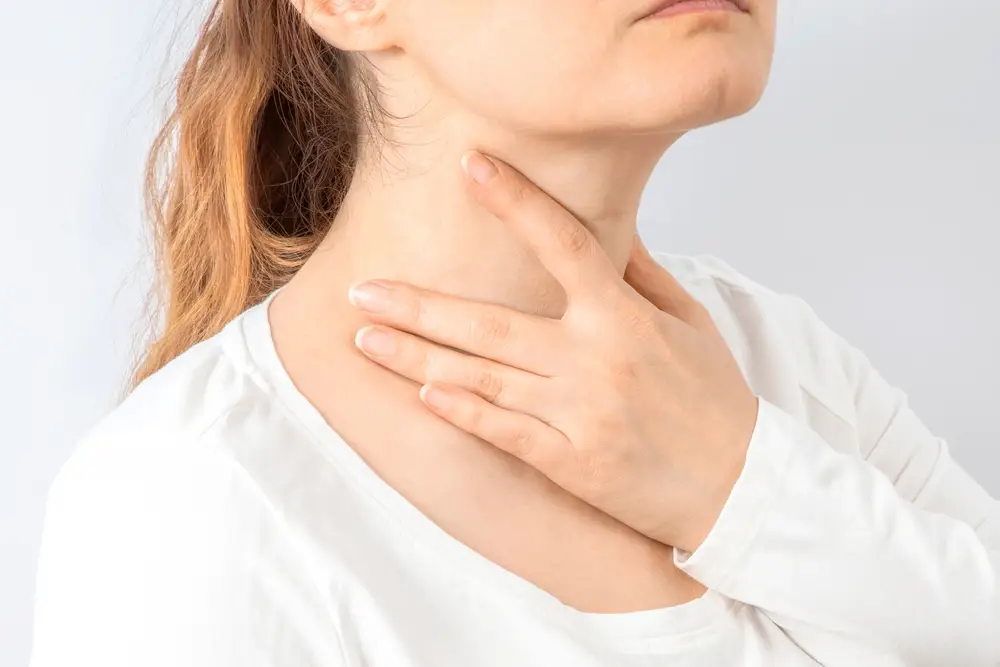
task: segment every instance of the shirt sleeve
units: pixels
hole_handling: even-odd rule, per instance
[[[817,345],[832,345],[854,392],[861,457],[837,452],[807,425],[762,398],[743,472],[708,539],[693,553],[675,552],[677,566],[708,587],[761,610],[824,666],[857,664],[842,656],[825,653],[836,643],[823,640],[831,633],[852,640],[906,666],[1000,665],[1000,504],[951,459],[946,443],[928,430],[908,406],[906,396],[874,371],[867,359],[815,319]]]
[[[314,664],[343,666],[335,628],[325,620],[329,615],[318,602],[310,608],[309,587],[295,580],[300,571],[260,492],[239,465],[227,457],[196,446],[134,442],[112,447],[100,442],[75,456],[60,472],[49,493],[37,580],[34,641],[30,667],[269,667]]]

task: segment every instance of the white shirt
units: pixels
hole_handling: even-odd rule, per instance
[[[712,532],[695,554],[676,552],[677,566],[710,589],[702,598],[676,607],[617,614],[579,612],[451,537],[390,487],[345,443],[295,387],[281,365],[271,340],[266,302],[237,317],[219,334],[183,354],[148,380],[88,433],[50,489],[39,568],[32,667],[613,667],[765,665],[871,667],[1000,665],[1000,591],[1000,506],[953,461],[944,442],[930,433],[907,406],[905,396],[873,371],[866,357],[829,330],[801,299],[769,291],[711,256],[688,257],[659,253],[658,258],[712,314],[761,404],[744,471]]]

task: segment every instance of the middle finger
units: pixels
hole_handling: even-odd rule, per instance
[[[422,289],[403,283],[380,280],[361,284],[351,289],[350,300],[377,321],[459,350],[542,376],[554,375],[556,367],[554,352],[565,348],[559,343],[560,321],[532,315],[501,306],[464,299]]]
[[[455,386],[472,392],[502,408],[539,417],[536,413],[541,406],[545,378],[482,358],[470,356],[398,330],[376,325],[362,328],[356,338],[356,345],[368,358],[402,376],[421,384],[436,382]]]

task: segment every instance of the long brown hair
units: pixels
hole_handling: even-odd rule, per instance
[[[146,215],[151,224],[156,272],[150,299],[152,341],[134,364],[129,390],[187,349],[219,332],[230,320],[288,281],[318,246],[339,208],[354,172],[361,132],[375,130],[385,115],[358,56],[335,49],[312,30],[290,0],[215,0],[199,31],[195,45],[176,78],[176,91],[163,126],[153,142],[146,164],[144,196]]]

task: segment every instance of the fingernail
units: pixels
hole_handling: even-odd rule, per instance
[[[366,282],[349,289],[349,300],[356,306],[370,312],[376,313],[385,312],[391,306],[390,290],[383,285],[376,282]]]
[[[498,170],[496,166],[493,162],[477,151],[471,151],[463,155],[461,162],[464,169],[475,181],[481,184],[487,183],[491,180],[498,174]]]
[[[424,385],[419,392],[420,397],[426,404],[435,409],[440,410],[447,410],[452,403],[452,397],[447,393],[430,385]]]
[[[395,336],[384,330],[373,327],[365,327],[358,331],[355,340],[356,345],[362,350],[367,353],[376,356],[389,356],[396,352]]]

